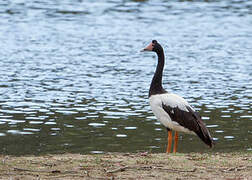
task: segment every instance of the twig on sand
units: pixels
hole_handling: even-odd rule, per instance
[[[64,174],[74,174],[79,172],[75,171],[67,171],[53,170],[34,170],[21,168],[13,167],[13,170],[16,171],[23,171],[32,172],[47,173],[51,173],[55,174],[59,173]]]
[[[75,177],[84,178],[88,177],[86,175],[76,174],[72,175],[68,174],[65,175],[53,176],[53,179],[60,179],[69,177],[71,178]],[[51,175],[50,177],[43,177],[46,179],[52,179]],[[99,179],[101,178],[96,178]]]
[[[194,172],[198,169],[196,168],[195,168],[191,170],[187,170],[175,169],[166,168],[151,166],[143,166],[141,167],[136,168],[138,167],[134,167],[139,170],[148,170],[148,171],[153,169],[154,170],[170,171],[175,172]]]
[[[196,168],[195,168],[191,170],[184,170],[176,169],[172,169],[164,168],[156,167],[155,169],[163,170],[167,171],[180,172],[194,172],[198,169]]]
[[[152,169],[155,170],[167,171],[178,172],[194,172],[198,169],[196,168],[195,168],[191,170],[187,170],[173,169],[158,167],[149,166],[135,167],[136,166],[132,167],[124,166],[125,167],[121,167],[113,170],[107,171],[105,172],[110,173],[112,173],[121,172],[126,170],[126,168],[131,169],[146,170],[148,171]]]
[[[226,172],[235,171],[236,172],[237,171],[241,171],[247,169],[245,168],[249,168],[245,166],[241,166],[239,167],[233,167],[222,169],[221,170],[222,172]]]
[[[128,166],[123,166],[125,167],[121,167],[113,170],[107,171],[105,172],[109,173],[113,173],[125,171],[126,168],[128,168]]]
[[[39,170],[34,170],[21,168],[13,167],[13,170],[16,171],[23,171],[36,172],[43,172],[48,173],[53,171]]]

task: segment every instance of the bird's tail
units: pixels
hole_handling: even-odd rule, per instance
[[[197,134],[201,140],[211,148],[214,146],[214,143],[212,138],[208,130],[202,121],[199,121],[198,126],[199,124],[200,131],[197,132]]]
[[[211,149],[214,145],[214,142],[212,137],[211,136],[209,131],[202,120],[201,117],[198,112],[194,111],[190,108],[187,109],[192,112],[194,117],[195,117],[198,125],[197,131],[195,131],[195,132],[203,142],[209,146]]]

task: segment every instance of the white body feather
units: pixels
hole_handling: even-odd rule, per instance
[[[165,93],[163,94],[161,94],[151,95],[149,99],[150,105],[152,110],[154,114],[157,118],[164,126],[169,128],[175,131],[183,132],[192,134],[196,134],[194,132],[178,124],[177,122],[173,121],[172,120],[167,112],[166,113],[162,106],[163,104],[169,106],[173,108],[177,107],[181,110],[188,112],[187,108],[185,107],[187,106],[191,107],[193,109],[185,99],[175,94]]]

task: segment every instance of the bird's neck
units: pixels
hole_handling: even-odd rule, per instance
[[[149,91],[149,98],[152,95],[165,93],[166,91],[163,89],[162,84],[162,79],[164,64],[165,61],[164,54],[163,50],[161,50],[157,53],[158,57],[158,62],[155,73],[152,79],[151,85]]]

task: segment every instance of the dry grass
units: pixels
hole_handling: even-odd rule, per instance
[[[139,153],[135,154],[129,153],[112,153],[97,155],[64,154],[60,155],[30,156],[21,157],[7,156],[1,156],[0,169],[0,179],[11,179],[15,180],[22,179],[32,180],[45,179],[133,179],[201,179],[252,179],[252,153],[240,153],[226,153],[204,154],[197,153],[179,154],[161,154]]]

